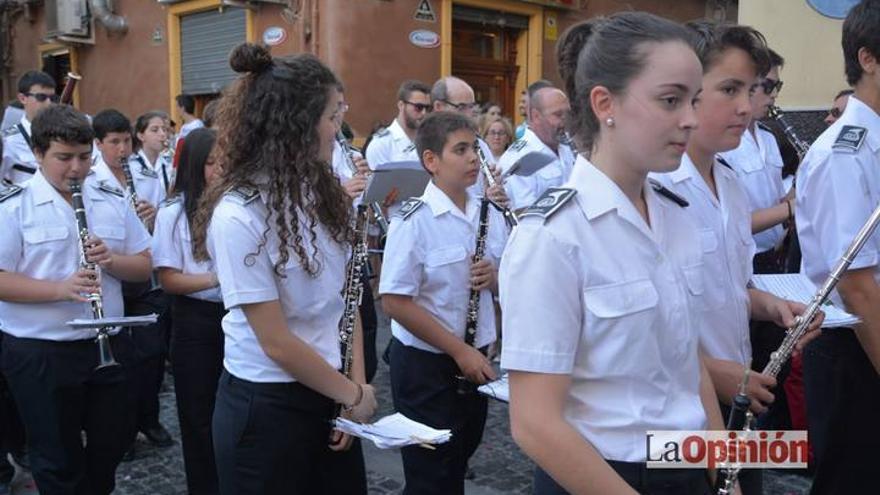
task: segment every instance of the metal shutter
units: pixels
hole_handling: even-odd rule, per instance
[[[231,49],[246,40],[246,13],[244,8],[226,7],[222,11],[216,10],[182,16],[180,21],[182,86],[183,93],[194,95],[219,93],[225,85],[232,81],[236,76],[229,66],[228,59]]]

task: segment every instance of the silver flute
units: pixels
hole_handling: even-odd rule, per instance
[[[80,256],[79,268],[94,271],[97,275],[98,280],[100,280],[100,267],[95,263],[89,261],[86,253],[89,239],[89,231],[82,194],[82,187],[79,181],[71,180],[69,184],[73,207],[75,214],[78,241]],[[106,327],[98,327],[96,340],[99,353],[99,363],[96,369],[112,366],[118,366],[118,362],[114,359]],[[103,303],[102,295],[100,289],[85,295],[90,305],[93,318],[99,320],[104,318]]]
[[[388,235],[389,225],[387,220],[382,211],[381,207],[376,201],[368,205],[374,220],[379,227],[382,238]],[[359,170],[356,165],[352,156],[351,148],[341,130],[337,132],[336,138],[343,151],[344,157],[348,166],[354,175],[358,174]]]
[[[498,183],[493,175],[486,157],[481,147],[477,144],[476,150],[480,163],[480,169],[486,180],[488,187],[495,187]],[[517,218],[513,211],[506,207],[504,207],[493,202],[493,205],[501,211],[508,226],[511,228],[519,224]]]
[[[796,317],[795,324],[787,330],[785,338],[777,349],[770,355],[770,359],[762,373],[768,376],[775,378],[791,356],[799,339],[806,333],[811,323],[835,288],[846,271],[875,230],[880,220],[880,205],[878,205],[867,220],[849,246],[816,293],[802,314]],[[718,495],[729,495],[733,492],[740,467],[726,467],[722,473],[726,479],[718,490]],[[745,413],[744,423],[741,428],[745,431],[750,431],[754,429],[755,416],[750,410]]]

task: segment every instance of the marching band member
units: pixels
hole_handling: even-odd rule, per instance
[[[786,301],[766,292],[749,288],[755,246],[751,233],[751,215],[747,196],[735,172],[717,161],[717,153],[736,148],[751,117],[752,106],[750,100],[757,76],[768,64],[767,49],[760,34],[749,27],[696,22],[688,25],[697,35],[697,51],[703,66],[702,89],[696,109],[698,126],[691,134],[680,166],[676,171],[650,175],[689,203],[687,210],[699,230],[698,242],[702,250],[706,280],[702,304],[696,310],[701,350],[706,354],[705,364],[714,384],[723,418],[728,417],[731,400],[736,393],[752,356],[748,319],[769,320],[787,328],[794,324],[794,315],[802,313],[804,305],[791,301]],[[752,411],[757,414],[765,412],[774,399],[775,379],[754,372],[750,377],[746,393],[752,400]],[[743,495],[762,495],[762,470],[743,470],[738,477]]]
[[[26,427],[31,469],[39,491],[44,494],[109,494],[114,490],[116,468],[130,442],[131,425],[127,397],[130,369],[119,366],[95,370],[98,363],[94,329],[74,330],[66,325],[69,320],[94,317],[84,294],[100,291],[105,316],[123,316],[121,281],[146,281],[150,275],[149,235],[138,218],[126,204],[122,190],[89,172],[93,131],[85,116],[68,106],[52,106],[39,113],[33,122],[32,143],[40,167],[31,180],[21,186],[9,186],[0,195],[0,227],[4,233],[0,247],[0,316],[4,333],[2,367]],[[81,255],[77,246],[80,235],[72,206],[71,181],[81,182],[86,214],[92,233],[84,247],[87,261],[99,265],[100,273],[76,265]],[[129,348],[128,339],[111,331],[110,343],[118,360],[128,362]]]
[[[214,149],[216,130],[200,128],[191,132],[182,143],[177,179],[171,197],[162,204],[156,219],[152,251],[153,263],[164,291],[174,296],[171,303],[171,347],[170,352],[188,491],[194,495],[218,493],[211,426],[216,390],[222,368],[223,350],[223,335],[221,320],[225,313],[221,299],[218,279],[210,262],[199,262],[194,259],[190,226],[204,191],[218,180],[221,172]]]
[[[697,229],[685,212],[683,199],[664,188],[655,189],[646,181],[648,172],[670,172],[679,166],[689,135],[697,124],[693,105],[701,85],[701,64],[691,45],[691,35],[683,26],[647,13],[622,12],[571,29],[588,30],[583,47],[569,46],[580,54],[565,87],[574,87],[571,127],[580,150],[590,150],[589,160],[581,153],[565,188],[550,189],[526,211],[509,242],[499,271],[504,334],[502,366],[510,371],[511,427],[515,441],[538,465],[534,493],[654,493],[703,494],[707,488],[706,472],[695,469],[646,471],[645,431],[719,429],[723,428],[712,383],[698,355],[697,308],[705,291]]]
[[[487,349],[496,339],[492,293],[497,292],[497,268],[508,232],[501,214],[469,192],[481,173],[476,153],[476,126],[472,119],[454,112],[438,111],[427,117],[419,128],[415,142],[423,164],[432,177],[423,195],[404,204],[388,235],[379,290],[384,310],[393,320],[390,358],[392,391],[395,408],[408,417],[433,427],[452,430],[452,440],[431,450],[415,446],[401,449],[407,494],[463,494],[468,460],[480,443],[487,414],[487,398],[476,392],[475,386],[496,378],[486,354]],[[465,326],[469,311],[469,298],[472,290],[484,293],[475,309],[477,320],[473,335],[468,335]],[[484,234],[485,254],[478,262],[473,259],[481,222],[488,222],[488,231]]]
[[[233,50],[229,65],[242,76],[225,94],[218,111],[219,145],[222,150],[223,175],[217,187],[211,190],[195,223],[193,238],[198,253],[204,257],[206,247],[215,265],[227,314],[222,323],[225,336],[223,371],[218,388],[212,429],[221,494],[339,493],[366,493],[366,474],[360,450],[343,462],[336,454],[350,446],[350,438],[331,431],[331,421],[339,404],[347,417],[360,422],[368,420],[377,407],[372,386],[365,384],[360,329],[356,328],[352,380],[340,373],[341,365],[338,325],[344,308],[342,294],[352,238],[351,203],[329,166],[335,137],[341,123],[342,98],[336,76],[313,56],[305,55],[273,59],[265,47],[244,43]]]
[[[370,142],[370,146],[366,149],[366,160],[372,167],[390,162],[403,161],[418,161],[414,140],[418,127],[431,110],[430,88],[424,82],[413,80],[407,80],[402,83],[398,91],[398,99],[397,104],[398,114],[391,125],[376,132]]]
[[[169,136],[167,131],[168,127],[168,115],[161,111],[150,111],[139,116],[135,122],[134,135],[134,148],[137,152],[132,156],[142,170],[143,174],[154,175],[162,181],[162,186],[167,194],[173,184],[174,172],[168,160],[168,155],[163,153],[166,149]],[[150,174],[149,170],[155,173]],[[155,204],[160,204],[160,200]]]
[[[18,100],[23,105],[24,113],[20,121],[3,133],[3,145],[2,164],[0,164],[0,180],[5,180],[17,184],[31,179],[39,166],[32,150],[31,123],[39,111],[47,107],[57,100],[57,96],[55,92],[56,84],[50,75],[40,71],[28,71],[18,80]]]
[[[827,329],[804,350],[803,365],[810,441],[815,455],[812,494],[859,493],[876,484],[876,465],[873,454],[880,443],[880,377],[880,274],[879,265],[880,239],[875,231],[841,278],[830,300],[860,318],[861,322],[851,328]],[[864,0],[851,9],[843,25],[842,42],[846,79],[854,89],[844,112],[812,145],[797,173],[796,221],[803,257],[803,271],[817,284],[823,283],[880,201],[880,43],[880,0]]]

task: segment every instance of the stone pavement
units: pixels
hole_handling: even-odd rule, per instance
[[[517,447],[510,436],[507,405],[496,401],[490,401],[488,420],[482,444],[470,462],[475,477],[467,482],[466,493],[471,495],[530,494],[533,464]],[[121,465],[117,473],[117,495],[185,495],[186,489],[173,389],[173,379],[169,376],[161,396],[161,420],[178,442],[168,449],[155,448],[139,438],[134,460]],[[379,450],[369,444],[364,446],[370,495],[400,494],[403,487],[403,472],[398,451]],[[809,492],[810,479],[787,473],[768,472],[765,478],[765,495],[805,495]],[[380,405],[377,418],[392,413],[388,367],[380,361],[379,372],[374,380]],[[380,325],[378,349],[380,355],[390,336],[388,320],[380,314]],[[32,495],[37,491],[21,485],[29,481],[26,476],[20,476],[15,491],[15,495]]]

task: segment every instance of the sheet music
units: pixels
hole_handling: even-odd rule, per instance
[[[396,413],[385,417],[371,424],[360,424],[344,418],[336,418],[335,424],[336,429],[355,436],[372,441],[379,449],[397,448],[410,445],[431,445],[445,443],[449,441],[452,435],[451,430],[445,429],[435,429],[411,419],[400,413]]]
[[[480,386],[476,389],[481,393],[499,401],[509,403],[509,375],[505,372],[499,379]]]
[[[754,275],[752,279],[756,288],[769,292],[781,298],[800,302],[809,305],[818,289],[805,274],[797,273],[795,274],[764,274]],[[846,327],[854,325],[860,321],[857,317],[834,305],[829,299],[821,307],[825,314],[825,320],[822,328]]]

